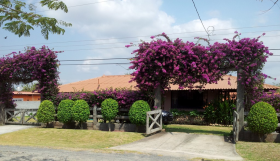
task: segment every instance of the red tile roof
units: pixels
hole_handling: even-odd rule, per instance
[[[26,95],[40,95],[40,93],[32,92],[16,91],[14,91],[13,94],[17,94]]]
[[[95,78],[77,82],[67,84],[59,86],[60,88],[60,92],[68,92],[83,91],[81,90],[88,91],[92,91],[100,89],[107,89],[112,87],[113,89],[118,88],[125,88],[123,87],[129,88],[133,90],[137,90],[136,86],[136,82],[133,82],[129,83],[130,80],[132,76],[130,75],[106,75],[108,76],[103,75],[103,76]],[[218,89],[236,90],[237,88],[237,82],[236,84],[237,77],[233,76],[229,76],[227,75],[222,78],[225,80],[219,80],[217,84],[208,84],[201,90],[220,90]],[[264,84],[264,88],[267,89],[279,89],[280,87],[274,86],[272,85]],[[178,85],[171,85],[171,90],[178,90]],[[230,78],[231,85],[228,85],[228,78]],[[186,88],[182,90],[188,90],[190,89]],[[192,90],[197,90],[197,88],[193,88]],[[200,84],[196,84],[194,85],[198,85]]]

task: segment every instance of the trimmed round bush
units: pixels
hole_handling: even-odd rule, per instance
[[[74,104],[72,108],[72,115],[73,121],[76,121],[82,123],[82,122],[86,122],[88,120],[90,113],[90,111],[88,103],[84,100],[76,100],[74,103]]]
[[[111,98],[107,98],[109,99],[105,99],[101,104],[101,112],[104,119],[109,121],[109,122],[116,117],[119,110],[118,111],[119,106],[118,108],[118,102],[115,100]]]
[[[139,101],[134,102],[129,111],[129,118],[131,122],[132,123],[138,125],[144,125],[146,122],[146,113],[147,111],[151,111],[149,104],[145,101],[141,100],[137,100]]]
[[[269,104],[265,102],[258,102],[252,106],[250,111],[248,115],[248,126],[251,131],[260,134],[267,134],[272,132],[276,130],[278,124],[278,120],[276,112],[274,108]]]
[[[44,100],[40,105],[38,110],[37,113],[38,122],[44,123],[48,123],[54,121],[55,117],[54,119],[55,110],[54,106],[52,102],[48,100]]]
[[[65,99],[67,100],[62,100],[59,104],[57,113],[57,117],[58,121],[62,122],[63,123],[68,123],[72,121],[72,112],[71,110],[74,104],[74,101],[73,100]]]

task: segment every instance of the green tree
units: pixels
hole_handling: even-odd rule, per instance
[[[28,9],[25,9],[27,4],[21,0],[0,0],[0,27],[4,25],[3,29],[7,30],[21,37],[22,35],[26,36],[30,36],[30,29],[34,30],[33,26],[34,27],[41,27],[41,32],[45,39],[48,39],[49,33],[50,32],[54,34],[64,34],[65,30],[58,25],[61,25],[67,27],[72,26],[72,24],[53,18],[45,17],[39,14],[36,14],[35,11],[36,6],[32,4],[28,4]],[[60,9],[67,13],[68,9],[66,5],[61,1],[57,0],[41,0],[40,2],[41,6],[46,6],[52,10],[56,10]]]
[[[22,90],[20,91],[31,92],[33,91],[36,90],[36,84],[34,83],[29,83],[27,84],[26,84],[22,86]]]

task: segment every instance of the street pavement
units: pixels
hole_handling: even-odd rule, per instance
[[[154,155],[148,154],[123,153],[100,153],[89,151],[73,151],[57,149],[42,148],[13,146],[0,146],[0,160],[3,161],[186,161],[186,159],[182,158],[175,157]]]

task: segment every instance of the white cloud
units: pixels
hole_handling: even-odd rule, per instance
[[[81,63],[86,65],[77,65],[77,71],[80,72],[88,72],[97,71],[99,70],[99,66],[95,65],[89,65],[92,64],[97,64],[102,63],[102,60],[86,60]],[[102,57],[88,57],[85,59],[99,59]]]

